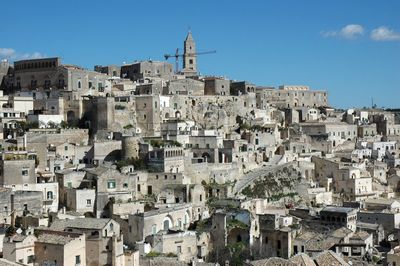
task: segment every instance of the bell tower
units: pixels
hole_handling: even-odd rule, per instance
[[[186,38],[184,42],[184,53],[183,64],[183,68],[182,72],[185,74],[190,75],[196,75],[197,73],[197,62],[196,49],[196,45],[191,33],[191,31],[189,31]]]

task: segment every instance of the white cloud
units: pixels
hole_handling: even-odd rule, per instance
[[[400,40],[400,33],[388,28],[384,26],[381,26],[371,31],[370,38],[375,41],[395,41]]]
[[[322,31],[321,33],[323,37],[338,37],[346,39],[355,39],[363,35],[364,33],[364,29],[361,25],[357,24],[350,24],[343,27],[343,28],[338,31]]]
[[[10,57],[14,55],[15,54],[15,50],[11,48],[0,48],[0,57]]]
[[[16,49],[10,48],[0,48],[0,59],[7,59],[11,61],[14,61],[28,59],[33,59],[42,58],[46,56],[38,52],[30,53],[20,53],[15,50]]]

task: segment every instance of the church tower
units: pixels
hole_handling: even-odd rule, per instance
[[[194,40],[190,31],[189,31],[187,36],[184,42],[184,53],[183,64],[183,68],[182,72],[187,75],[196,75],[197,73],[197,62],[196,49],[196,45]]]

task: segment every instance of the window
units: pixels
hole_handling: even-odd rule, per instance
[[[178,228],[182,228],[182,221],[179,217],[178,222]]]
[[[72,188],[72,182],[67,182],[67,186],[68,188]]]
[[[78,88],[81,88],[81,81],[78,81]]]
[[[26,169],[24,171],[23,169],[21,173],[23,176],[27,176],[28,174],[28,170]]]
[[[64,149],[66,151],[68,151],[68,146],[65,146]]]
[[[177,246],[177,254],[181,254],[181,246]]]
[[[128,188],[128,183],[124,183],[123,186],[123,188]]]
[[[76,265],[80,265],[81,263],[80,255],[76,255],[78,256],[75,256],[75,263]]]
[[[152,234],[156,234],[157,232],[157,227],[154,223],[154,225],[152,225]]]
[[[141,191],[141,187],[139,183],[137,186],[137,191],[140,192]]]
[[[199,197],[200,202],[202,202],[202,195],[200,195],[200,199]]]
[[[27,263],[30,264],[28,263],[33,263],[34,261],[34,255],[31,255],[27,257]]]
[[[52,191],[48,191],[47,194],[47,199],[49,200],[53,199],[53,192]]]
[[[86,205],[89,206],[91,206],[91,199],[87,199],[86,201]]]
[[[109,180],[107,183],[107,188],[110,189],[114,189],[116,187],[116,183],[115,180]]]
[[[44,86],[47,88],[49,88],[51,85],[51,81],[49,80],[45,80],[45,82]]]

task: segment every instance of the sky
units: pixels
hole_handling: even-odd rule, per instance
[[[161,0],[145,1],[35,0],[19,0],[2,2],[0,29],[0,58],[12,61],[29,58],[60,56],[63,63],[79,65],[92,70],[94,65],[121,64],[141,60],[164,60],[163,54],[175,52],[176,48],[183,50],[183,41],[190,28],[199,51],[217,50],[216,54],[198,55],[198,67],[201,74],[223,76],[236,80],[245,80],[261,86],[298,85],[308,85],[313,89],[328,90],[330,104],[336,108],[370,107],[373,100],[378,107],[400,108],[400,0],[341,0],[329,1],[309,0],[241,1],[235,0],[169,1]]]

